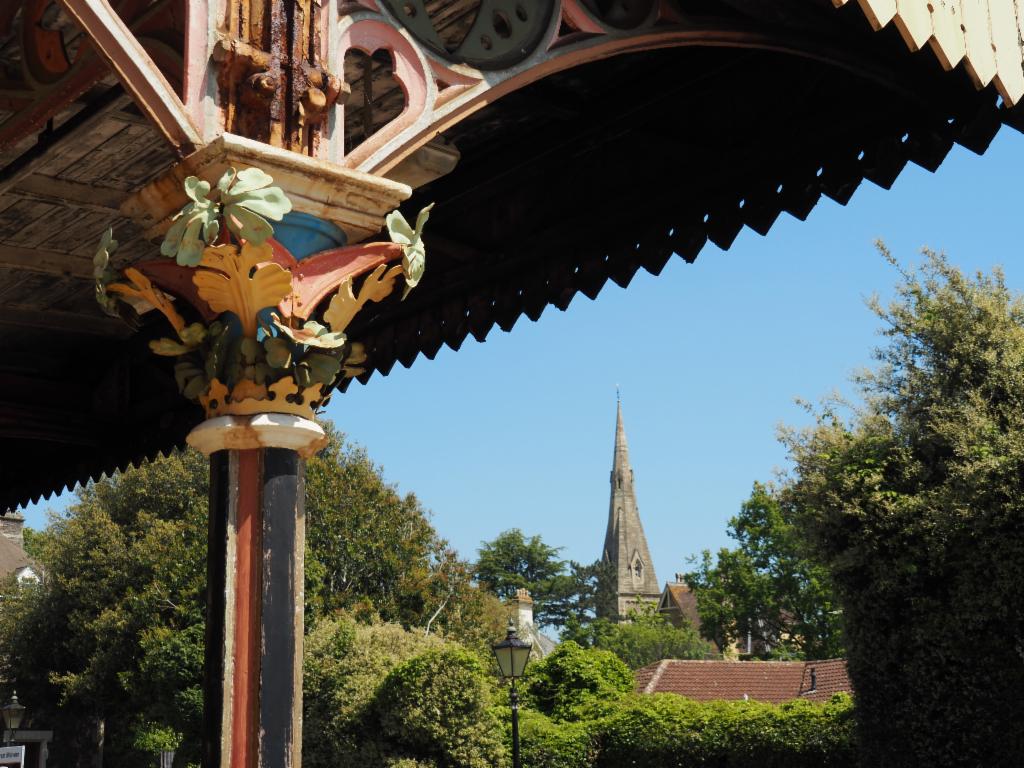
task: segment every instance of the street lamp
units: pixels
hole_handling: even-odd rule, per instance
[[[506,639],[492,646],[502,677],[511,680],[510,695],[512,718],[513,768],[520,768],[518,721],[518,694],[516,688],[516,680],[522,676],[530,656],[532,644],[517,637],[516,627],[510,617]]]
[[[2,708],[3,717],[7,732],[6,745],[10,746],[15,733],[21,725],[25,713],[26,707],[18,702],[16,691],[12,693],[12,699]]]

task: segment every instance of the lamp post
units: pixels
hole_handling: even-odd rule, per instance
[[[518,694],[516,688],[516,680],[522,676],[528,661],[532,646],[530,642],[518,638],[516,628],[511,618],[508,624],[506,639],[492,646],[502,677],[511,681],[510,692],[512,719],[513,768],[521,768],[519,750],[518,715]]]
[[[26,707],[19,702],[17,696],[16,691],[13,690],[11,700],[2,708],[3,718],[7,732],[5,735],[5,745],[10,746],[16,732],[21,724],[25,713]]]

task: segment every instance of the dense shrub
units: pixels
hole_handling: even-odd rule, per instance
[[[687,768],[698,765],[711,765],[723,768],[851,768],[858,763],[851,738],[853,726],[852,707],[849,697],[839,696],[825,706],[799,700],[778,706],[754,702],[695,702],[669,693],[652,696],[637,696],[621,704],[618,710],[603,720],[598,728],[599,754],[592,768],[619,768],[624,765],[639,768]]]
[[[491,682],[479,658],[454,644],[419,655],[393,669],[381,685],[375,701],[375,710],[384,738],[413,755],[428,757],[449,768],[491,768],[505,759],[501,725],[496,718],[491,699]]]
[[[693,766],[715,766],[719,768],[854,768],[859,765],[856,750],[852,701],[847,695],[838,695],[826,704],[796,701],[780,705],[738,701],[722,702],[697,702],[672,694],[632,695],[620,699],[597,718],[573,722],[557,722],[537,712],[524,711],[521,716],[521,737],[523,764],[528,768],[686,768]]]
[[[533,708],[557,720],[575,720],[592,718],[622,696],[632,691],[635,681],[628,667],[614,654],[609,651],[582,648],[574,642],[568,641],[559,645],[553,653],[528,667],[525,679],[525,701]]]
[[[577,722],[556,722],[537,712],[525,710],[521,712],[520,725],[522,762],[529,768],[591,768],[597,755],[594,723],[589,721]]]
[[[387,764],[389,748],[381,743],[380,729],[373,711],[373,703],[381,684],[389,672],[401,663],[425,651],[441,647],[443,643],[437,638],[407,631],[395,624],[360,625],[349,618],[320,621],[305,638],[304,691],[303,763],[306,768],[372,768]]]

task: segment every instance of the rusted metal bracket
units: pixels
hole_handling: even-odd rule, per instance
[[[230,32],[220,32],[211,56],[218,67],[218,78],[227,131],[256,138],[282,148],[314,155],[319,141],[318,127],[323,124],[331,107],[346,100],[350,90],[346,83],[320,63],[318,26],[308,24],[308,15],[318,13],[317,5],[307,0],[278,0],[263,5],[258,10],[244,0],[236,0],[246,7],[248,13],[228,14]],[[269,31],[269,52],[253,42],[264,38]],[[248,20],[237,25],[231,23],[234,18]]]

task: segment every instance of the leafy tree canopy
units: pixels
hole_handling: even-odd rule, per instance
[[[567,563],[558,557],[560,549],[546,545],[538,534],[528,538],[518,529],[512,529],[499,534],[493,541],[483,542],[478,552],[476,575],[481,586],[504,599],[512,598],[518,589],[526,588],[534,601],[534,619],[540,625],[559,625],[564,622],[567,606],[574,592],[574,580],[566,571]]]
[[[701,619],[701,633],[722,648],[752,638],[754,647],[766,655],[814,659],[834,658],[844,655],[840,616],[827,567],[808,554],[806,542],[793,520],[793,510],[786,506],[772,487],[755,482],[750,498],[743,503],[739,515],[729,520],[729,535],[739,543],[735,549],[721,549],[715,561],[706,549],[697,569],[685,576],[696,598]]]
[[[829,402],[816,412],[816,424],[784,435],[796,468],[784,496],[829,569],[842,605],[866,765],[1017,766],[1024,751],[1024,666],[1021,662],[1024,614],[1020,593],[1024,556],[1024,299],[1008,290],[1001,271],[967,277],[940,255],[928,252],[920,269],[902,270],[894,301],[887,306],[871,304],[884,325],[885,342],[876,354],[880,365],[858,377],[862,405],[853,409]]]
[[[528,666],[524,681],[527,701],[535,709],[555,719],[564,720],[583,719],[594,716],[599,709],[617,700],[634,689],[634,679],[631,671],[616,655],[608,651],[583,648],[571,640],[563,642],[547,657]]]
[[[688,623],[677,628],[650,604],[630,613],[624,623],[601,618],[584,625],[571,623],[563,635],[563,640],[572,640],[585,648],[593,648],[612,652],[631,669],[636,669],[664,659],[703,659],[714,655],[713,647]]]

